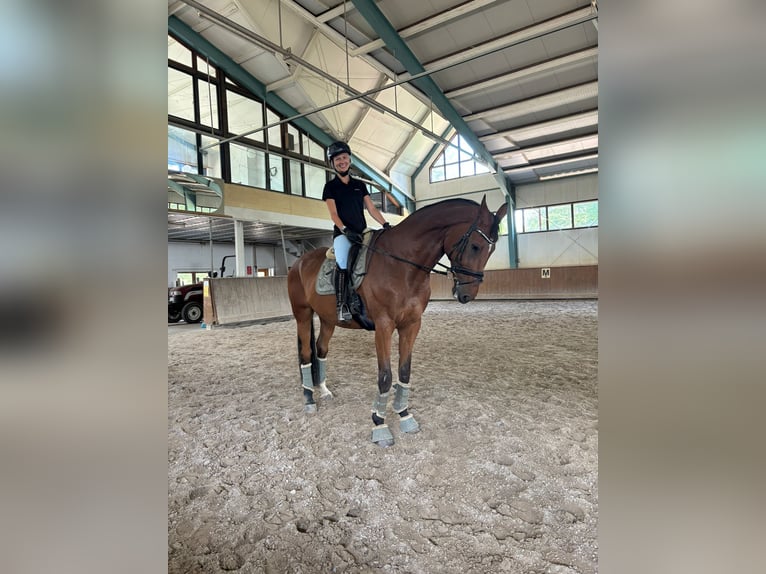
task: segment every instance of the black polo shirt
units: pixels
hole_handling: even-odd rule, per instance
[[[364,199],[369,193],[365,183],[352,177],[348,184],[344,184],[337,175],[333,179],[325,184],[323,191],[322,200],[334,199],[339,217],[346,227],[357,233],[362,233],[366,227],[366,222],[364,214]],[[333,237],[340,235],[341,231],[334,225]]]

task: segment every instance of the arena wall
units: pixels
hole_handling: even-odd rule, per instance
[[[292,317],[287,290],[287,276],[275,277],[256,277],[207,279],[205,289],[204,320],[207,325],[218,326]],[[563,267],[492,270],[486,271],[477,299],[496,300],[557,299],[587,299],[598,298],[598,265]],[[431,274],[431,300],[452,300],[452,279],[442,275]]]
[[[518,299],[581,299],[598,298],[598,265],[593,265],[578,266],[492,270],[485,271],[484,279],[476,299],[495,299],[499,300]],[[452,300],[452,279],[443,275],[431,274],[431,300]]]

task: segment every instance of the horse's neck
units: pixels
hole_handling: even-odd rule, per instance
[[[396,233],[391,235],[391,239],[395,241],[397,254],[406,257],[410,260],[423,266],[432,267],[442,258],[445,253],[444,245],[447,234],[452,226],[462,223],[465,219],[465,215],[452,218],[443,216],[430,219],[425,219],[415,222],[404,222],[395,228]]]

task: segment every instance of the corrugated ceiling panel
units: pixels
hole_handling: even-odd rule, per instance
[[[361,92],[380,86],[384,66],[398,75],[405,70],[385,48],[370,51],[365,58],[377,57],[381,63],[372,66],[360,57],[347,60],[344,49],[325,36],[331,28],[339,34],[349,32],[349,50],[379,38],[351,1],[347,0],[348,22],[342,19],[343,0],[292,0],[316,16],[338,7],[326,24],[309,21],[296,10],[274,0],[206,0],[204,5],[278,44],[284,46]],[[499,77],[529,66],[597,45],[598,31],[591,21],[454,65],[432,77],[445,92],[492,80],[478,89],[453,96],[453,106],[463,116],[598,80],[597,56],[593,55],[559,68],[552,67],[506,79]],[[486,6],[459,0],[381,0],[375,3],[399,31],[463,6],[468,13],[403,39],[425,67],[442,65],[446,57],[454,56],[455,63],[463,60],[478,47],[496,46],[507,34],[522,35],[524,29],[575,11],[580,16],[589,12],[590,0],[498,0]],[[340,105],[307,117],[325,132],[357,141],[357,156],[370,165],[382,171],[394,157],[400,156],[391,172],[414,173],[433,146],[431,140],[419,134],[412,137],[413,128],[389,115],[370,110],[362,101]],[[168,2],[173,12],[236,61],[243,60],[242,67],[267,86],[274,84],[274,93],[302,112],[345,99],[349,96],[331,82],[300,70],[292,77],[286,63],[266,52],[258,54],[259,48],[204,18],[189,6],[177,8],[175,0]],[[559,103],[551,96],[544,106],[498,113],[471,120],[469,126],[481,136],[598,107],[597,95]],[[448,124],[438,114],[431,123],[428,98],[412,95],[413,88],[398,87],[395,102],[392,89],[372,97],[416,122],[426,115],[423,125],[441,135]],[[596,125],[523,132],[524,141],[542,143],[566,134],[575,135],[598,129]],[[506,150],[514,144],[512,135],[484,142],[490,151]],[[528,177],[519,171],[513,177]]]

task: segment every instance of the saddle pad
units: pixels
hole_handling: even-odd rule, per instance
[[[335,293],[333,278],[333,274],[336,264],[333,248],[327,249],[327,256],[323,262],[318,274],[316,282],[316,292],[320,295],[327,295]],[[375,233],[375,230],[365,230],[363,237],[363,246],[360,250],[351,275],[353,289],[356,290],[361,284],[366,272],[367,255],[368,251],[366,248],[370,243]]]

